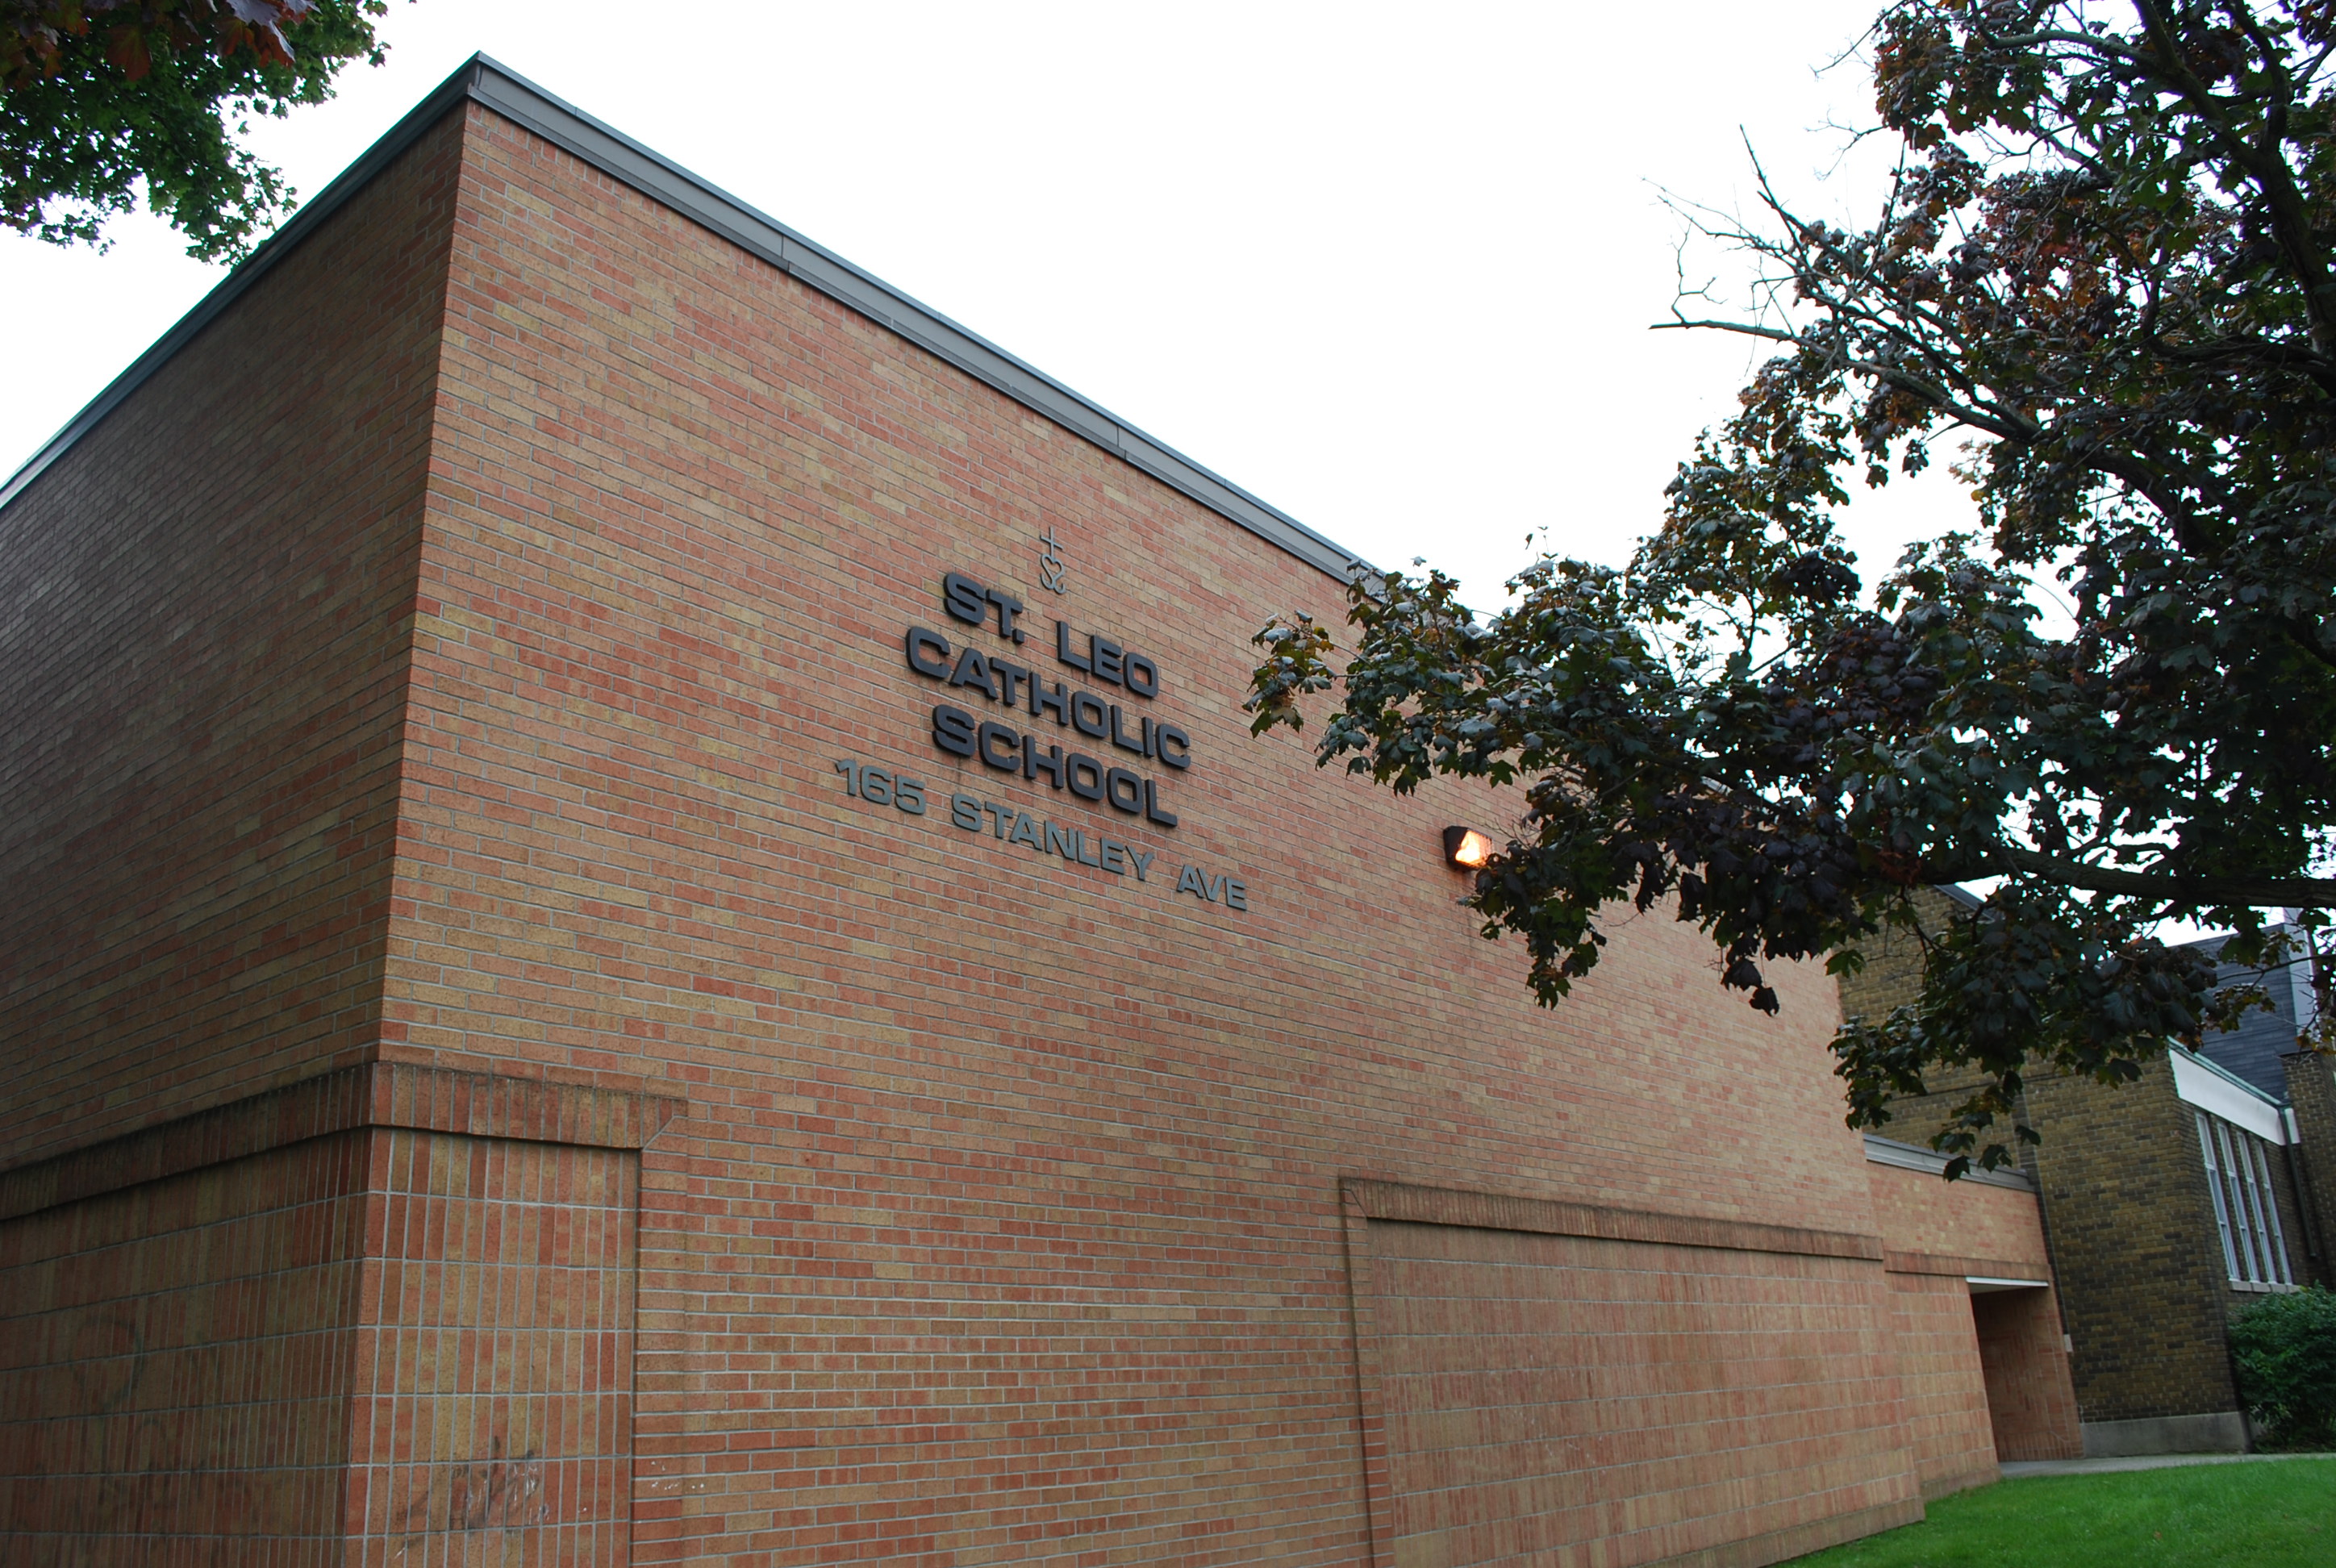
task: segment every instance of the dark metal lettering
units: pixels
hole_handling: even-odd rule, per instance
[[[1071,725],[1082,734],[1099,740],[1106,737],[1109,732],[1107,706],[1098,698],[1084,690],[1073,694],[1070,706]]]
[[[1124,730],[1122,708],[1116,704],[1110,706],[1110,740],[1114,746],[1139,755],[1148,755],[1148,720],[1141,720],[1136,733],[1132,736]]]
[[[1090,635],[1090,659],[1092,671],[1097,679],[1117,685],[1124,683],[1124,649],[1114,639]]]
[[[1029,684],[1029,709],[1034,717],[1041,716],[1044,711],[1052,711],[1058,726],[1068,723],[1069,696],[1064,683],[1055,682],[1050,691],[1034,676]]]
[[[1064,787],[1066,765],[1063,749],[1060,745],[1050,745],[1043,755],[1039,752],[1036,737],[1025,735],[1023,739],[1022,770],[1024,777],[1034,779],[1042,772],[1047,775],[1053,787],[1059,790]]]
[[[951,648],[947,638],[922,627],[910,627],[906,634],[905,648],[909,667],[919,674],[936,678],[945,678],[949,673],[949,658]]]
[[[1001,684],[1001,702],[1009,708],[1017,703],[1019,687],[1022,682],[1035,680],[1034,672],[1003,658],[993,657],[990,660],[990,668]]]
[[[976,648],[969,647],[962,651],[949,678],[948,684],[952,687],[972,687],[979,689],[993,701],[998,697],[998,687],[987,658]]]
[[[1070,629],[1065,621],[1056,620],[1057,659],[1064,664],[1085,672],[1092,673],[1091,662],[1085,657],[1075,653],[1070,648]]]
[[[1064,766],[1066,785],[1076,796],[1091,801],[1101,801],[1104,797],[1104,769],[1097,760],[1085,754],[1074,752],[1066,758]]]
[[[1148,698],[1155,697],[1159,692],[1159,673],[1157,664],[1147,657],[1129,651],[1125,656],[1124,686],[1134,694]]]
[[[1146,820],[1166,828],[1174,828],[1178,823],[1178,816],[1165,810],[1161,802],[1158,790],[1158,781],[1147,778],[1144,782],[1144,815]]]
[[[976,755],[976,722],[970,714],[960,708],[940,704],[932,709],[932,731],[936,745],[944,752],[968,758]]]
[[[949,798],[951,824],[963,832],[978,832],[982,824],[983,804],[978,798],[954,792]]]
[[[1144,794],[1143,782],[1139,776],[1126,769],[1114,767],[1108,770],[1105,776],[1105,793],[1109,805],[1127,814],[1140,814],[1143,810]]]
[[[1000,771],[1014,772],[1020,767],[1020,759],[1017,755],[1018,737],[1014,730],[1000,725],[986,721],[979,724],[978,733],[979,760],[986,765]],[[999,746],[1004,748],[1002,757],[995,749]]]
[[[1001,635],[1017,643],[1024,641],[1025,635],[1014,624],[1016,618],[1025,609],[1023,602],[1013,596],[996,589],[986,589],[985,596],[990,604],[997,607],[999,630]]]
[[[1170,767],[1183,770],[1191,766],[1189,736],[1180,726],[1171,724],[1159,724],[1154,726],[1154,748],[1159,760]],[[1172,745],[1176,748],[1173,753],[1170,748]]]
[[[952,618],[971,625],[979,626],[986,620],[988,607],[987,590],[978,583],[959,573],[951,572],[945,576],[943,581],[945,609]]]

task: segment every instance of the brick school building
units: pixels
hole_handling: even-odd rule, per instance
[[[1710,1564],[1747,1568],[1919,1517],[1924,1497],[2075,1446],[2075,1410],[2033,1193],[2016,1181],[1945,1185],[1916,1154],[1848,1134],[1825,1047],[1839,1009],[1823,973],[1784,972],[1774,1020],[1720,990],[1705,941],[1663,918],[1615,919],[1610,959],[1562,1008],[1533,1008],[1514,950],[1479,939],[1440,835],[1497,812],[1497,796],[1434,788],[1405,801],[1313,765],[1303,740],[1249,737],[1241,706],[1253,629],[1277,609],[1337,615],[1349,560],[1319,536],[998,349],[483,59],[454,76],[0,490],[0,1557],[12,1563]]]

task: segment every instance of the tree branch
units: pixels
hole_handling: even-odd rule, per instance
[[[1999,845],[1987,872],[2021,872],[2072,889],[2146,898],[2167,903],[2198,906],[2336,908],[2336,879],[2290,877],[2189,877],[2156,872],[2118,870],[2065,861],[2012,845]]]

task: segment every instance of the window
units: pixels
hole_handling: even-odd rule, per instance
[[[2202,1112],[2195,1117],[2228,1277],[2234,1280],[2244,1278],[2234,1248],[2234,1237],[2225,1194],[2225,1188],[2207,1117]]]
[[[2263,1140],[2234,1133],[2234,1138],[2243,1139],[2254,1164],[2256,1195],[2267,1227],[2266,1246],[2274,1263],[2277,1283],[2294,1285],[2285,1249],[2283,1232],[2271,1176],[2270,1146]]]
[[[2293,1285],[2272,1180],[2269,1150],[2262,1140],[2215,1117],[2198,1113],[2197,1125],[2227,1275],[2234,1281],[2269,1285]]]

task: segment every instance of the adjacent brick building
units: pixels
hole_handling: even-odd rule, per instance
[[[1533,1008],[1511,952],[1477,938],[1440,831],[1494,805],[1459,790],[1400,800],[1312,766],[1302,741],[1249,738],[1240,706],[1252,629],[1275,609],[1338,610],[1344,552],[1007,355],[483,60],[460,72],[0,492],[0,1552],[9,1563],[1760,1563],[1919,1516],[1924,1495],[1992,1477],[1999,1456],[2073,1453],[2075,1414],[2034,1194],[2014,1183],[1961,1185],[1845,1132],[1825,1050],[1838,1007],[1820,971],[1781,973],[1779,1020],[1720,990],[1695,932],[1637,919],[1565,1008]]]
[[[2252,1440],[2229,1354],[2227,1327],[2233,1316],[2267,1295],[2336,1280],[2327,1245],[2336,1192],[2336,1085],[2329,1058],[2295,1048],[2312,1015],[2310,991],[2288,969],[2263,976],[2226,967],[2225,979],[2261,983],[2274,1005],[2248,1012],[2239,1030],[2207,1034],[2195,1053],[2175,1045],[2131,1084],[2111,1087],[2084,1077],[2029,1076],[2020,1112],[2041,1135],[2040,1144],[2021,1147],[2022,1180],[2038,1186],[2069,1345],[2084,1447],[2092,1456],[2246,1449]],[[1921,963],[1903,935],[1876,942],[1864,970],[1840,982],[1845,1014],[1877,1016],[1916,998]],[[1946,1075],[1924,1096],[1894,1107],[1909,1138],[1926,1135],[1973,1085]],[[1929,925],[1973,915],[1977,901],[1948,888],[1918,895],[1918,916]]]

